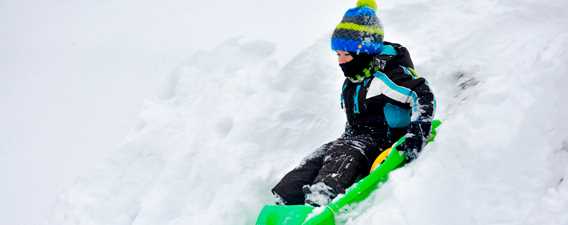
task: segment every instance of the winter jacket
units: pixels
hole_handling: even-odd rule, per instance
[[[430,132],[435,106],[435,100],[427,81],[417,75],[407,49],[399,44],[385,42],[384,50],[375,58],[381,68],[374,72],[373,76],[366,78],[360,82],[355,83],[346,79],[342,87],[341,106],[346,112],[347,120],[346,133],[369,133],[377,138],[388,136],[395,140],[402,136],[406,137],[406,142],[399,146],[399,150],[404,151],[408,160],[414,159],[425,144]]]

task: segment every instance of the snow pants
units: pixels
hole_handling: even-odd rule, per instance
[[[279,197],[282,204],[291,205],[304,204],[306,200],[305,195],[305,188],[320,183],[325,184],[331,191],[330,199],[343,192],[349,187],[359,178],[368,174],[371,165],[380,152],[389,147],[393,142],[386,137],[382,138],[371,137],[370,135],[359,135],[353,136],[344,134],[338,139],[323,145],[314,152],[304,159],[300,165],[285,175],[277,185],[272,190],[273,194]]]

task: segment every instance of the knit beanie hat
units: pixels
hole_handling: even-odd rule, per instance
[[[335,51],[341,50],[351,52],[356,54],[363,53],[371,55],[375,55],[381,52],[383,45],[383,39],[384,33],[382,25],[379,19],[376,15],[377,5],[375,0],[357,0],[357,7],[349,9],[345,14],[341,22],[337,26],[334,31],[331,40],[332,49]]]

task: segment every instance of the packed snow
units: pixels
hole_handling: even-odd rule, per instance
[[[459,2],[447,0],[382,2],[379,15],[385,25],[386,39],[409,47],[419,73],[429,80],[438,101],[437,117],[444,122],[434,143],[430,144],[418,160],[392,173],[389,181],[366,202],[340,218],[349,225],[370,224],[411,225],[472,224],[517,225],[568,224],[568,124],[564,119],[568,105],[562,94],[568,71],[568,16],[565,12],[568,4],[562,1],[491,1]],[[283,175],[319,146],[339,136],[346,120],[339,106],[339,89],[343,78],[331,51],[327,34],[313,33],[314,44],[304,49],[297,49],[296,56],[282,65],[277,45],[268,41],[232,37],[216,47],[196,52],[166,76],[159,95],[146,101],[137,126],[113,155],[89,173],[83,175],[59,197],[49,221],[53,225],[122,225],[253,224],[262,206],[273,202],[270,190]]]

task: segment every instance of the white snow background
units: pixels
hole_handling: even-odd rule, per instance
[[[281,2],[241,1],[237,3],[164,1],[159,3],[126,1],[82,3],[62,2],[42,5],[55,8],[52,17],[42,17],[47,12],[33,4],[0,2],[0,22],[21,17],[27,20],[7,23],[7,28],[3,28],[0,57],[2,82],[2,124],[8,124],[0,133],[10,139],[1,143],[2,194],[10,201],[2,203],[2,211],[13,211],[17,216],[0,215],[1,224],[38,224],[44,217],[53,225],[253,224],[262,205],[271,202],[270,189],[284,174],[315,148],[340,135],[345,118],[339,107],[339,90],[342,79],[334,54],[329,49],[329,33],[353,1],[342,1],[332,5],[327,1],[291,1]],[[419,1],[378,1],[387,40],[401,43],[409,48],[419,73],[429,80],[438,100],[437,117],[445,121],[434,144],[429,145],[419,160],[393,173],[389,182],[344,220],[349,224],[433,225],[446,224],[499,225],[568,224],[568,122],[563,121],[568,106],[562,95],[568,69],[568,16],[564,14],[568,4],[562,1],[489,1],[459,2],[447,0]],[[75,161],[64,180],[61,175],[44,171],[32,158],[46,156],[52,164],[65,164],[67,160]],[[56,191],[44,191],[42,196],[27,197],[44,185],[28,181],[42,178],[48,187],[67,186],[54,203],[47,195]],[[124,116],[89,116],[101,106]],[[142,108],[136,122],[127,124],[128,112],[138,107]],[[35,116],[35,107],[55,108],[52,115]],[[120,132],[129,133],[117,148],[108,147]],[[66,92],[44,96],[43,84]],[[88,129],[74,123],[95,125],[107,122],[122,124]],[[70,104],[62,100],[65,93],[75,96],[78,103]],[[60,138],[58,143],[32,144],[54,136]],[[34,119],[44,123],[42,132],[36,131]],[[136,106],[150,93],[155,89],[155,97],[147,97],[142,106]],[[50,78],[63,71],[58,84]],[[45,206],[32,210],[25,207],[37,204]],[[132,101],[126,106],[116,98]],[[66,85],[67,78],[77,85]],[[78,176],[71,186],[66,183]],[[114,82],[115,89],[105,89]],[[80,99],[81,93],[92,97]]]
[[[116,150],[129,132],[135,128],[145,100],[158,96],[168,75],[199,50],[209,50],[228,39],[238,36],[272,41],[278,45],[277,60],[286,61],[334,27],[338,16],[353,2],[344,2],[333,5],[323,5],[324,1],[307,2],[298,0],[271,2],[247,0],[236,2],[216,0],[201,1],[189,0],[140,1],[126,0],[102,1],[70,1],[0,0],[0,225],[41,225],[54,206],[57,195],[73,183],[78,175],[84,175]]]

